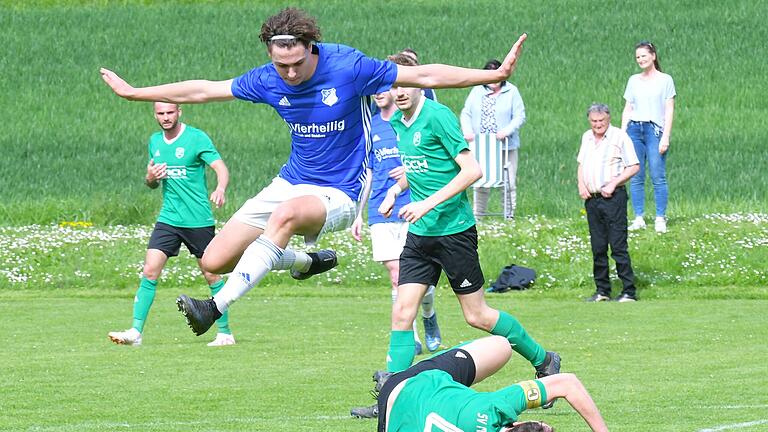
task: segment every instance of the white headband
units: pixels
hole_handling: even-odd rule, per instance
[[[270,41],[283,40],[292,40],[296,39],[296,36],[292,35],[275,35],[270,38]]]

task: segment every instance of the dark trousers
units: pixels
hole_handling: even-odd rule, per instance
[[[597,194],[585,201],[585,206],[589,228],[591,245],[593,257],[593,272],[597,293],[610,297],[611,289],[609,274],[608,250],[609,244],[611,249],[611,256],[615,261],[618,275],[623,285],[622,293],[635,296],[634,276],[628,251],[627,235],[627,192],[623,186],[615,190],[611,198],[604,198]]]

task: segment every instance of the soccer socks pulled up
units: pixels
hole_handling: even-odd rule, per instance
[[[430,318],[435,314],[434,307],[434,295],[435,287],[434,285],[430,285],[422,299],[421,305],[422,309],[422,318]]]
[[[395,373],[402,371],[410,367],[415,355],[415,344],[413,330],[406,331],[392,330],[390,340],[390,345],[387,357],[387,371]]]
[[[155,297],[156,291],[157,281],[148,279],[146,277],[142,277],[139,287],[134,298],[133,313],[133,322],[132,327],[139,331],[140,333],[143,332],[143,328],[150,309]]]
[[[497,322],[490,334],[503,336],[508,339],[511,345],[512,349],[529,361],[534,367],[544,363],[546,352],[533,338],[528,335],[526,331],[516,318],[505,312],[499,310],[499,317]]]
[[[232,333],[229,327],[228,322],[228,311],[224,311],[221,316],[216,322],[218,330],[218,333],[222,333],[231,335]],[[225,283],[223,279],[222,279],[210,286],[209,287],[211,291],[211,295],[214,296],[223,288]]]
[[[245,251],[221,290],[213,297],[218,310],[223,313],[234,302],[245,294],[252,288],[273,268],[283,255],[283,250],[263,235],[251,244]]]
[[[276,264],[273,266],[273,270],[296,270],[300,272],[306,272],[311,265],[312,261],[311,257],[307,253],[285,248],[283,254]]]

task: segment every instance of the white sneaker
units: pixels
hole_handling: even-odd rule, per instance
[[[667,226],[665,217],[656,217],[655,222],[655,231],[658,233],[666,233],[667,231]]]
[[[637,230],[644,229],[646,228],[646,224],[642,216],[637,216],[633,221],[631,225],[629,225],[628,229],[629,231],[633,231]]]
[[[142,335],[136,328],[132,328],[125,331],[113,332],[109,332],[108,336],[111,341],[117,344],[129,345],[136,346],[140,346],[142,343]]]
[[[211,342],[206,345],[208,346],[215,347],[220,346],[224,346],[235,345],[235,340],[233,336],[234,335],[222,333],[217,333],[215,339]]]

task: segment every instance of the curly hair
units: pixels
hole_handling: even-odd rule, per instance
[[[277,14],[270,17],[262,24],[260,35],[260,40],[266,44],[270,49],[273,45],[283,48],[291,48],[301,42],[307,48],[313,42],[319,42],[321,38],[321,32],[318,26],[315,18],[309,15],[301,9],[288,7],[282,10]]]

